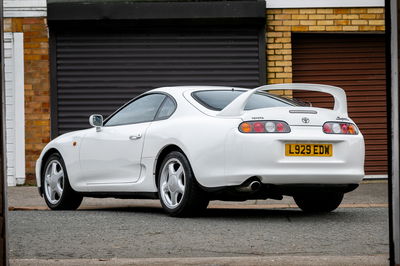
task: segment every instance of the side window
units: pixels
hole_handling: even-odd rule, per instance
[[[130,103],[114,115],[106,122],[105,126],[112,126],[130,124],[145,122],[154,120],[156,114],[161,104],[166,96],[159,94],[150,94],[142,97]]]
[[[165,119],[171,116],[175,110],[176,109],[176,105],[174,101],[169,97],[167,97],[164,102],[159,111],[156,118],[158,120]]]

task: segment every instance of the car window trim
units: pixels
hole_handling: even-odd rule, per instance
[[[174,114],[177,108],[177,103],[175,99],[171,96],[167,94],[165,94],[166,98],[164,99],[156,113],[155,117],[154,117],[153,121],[160,121],[168,119]],[[168,98],[171,99],[174,105],[174,109],[172,113],[167,117],[163,118],[158,118],[158,116],[161,110]]]
[[[118,126],[129,125],[145,123],[151,122],[156,120],[155,119],[156,115],[150,120],[138,122],[136,123],[127,123],[115,125],[108,125],[106,124],[111,118],[128,105],[134,101],[138,100],[139,99],[148,95],[159,94],[160,94],[166,97],[170,97],[171,96],[167,93],[163,92],[156,91],[158,92],[146,92],[130,100],[123,105],[114,112],[104,120],[103,127],[113,127]],[[157,110],[156,114],[158,113],[160,108],[164,102],[165,101],[165,97],[164,99]]]

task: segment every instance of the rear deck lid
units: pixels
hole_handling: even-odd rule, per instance
[[[245,111],[241,116],[244,121],[269,120],[278,120],[287,122],[291,126],[322,126],[325,122],[330,121],[334,121],[338,120],[345,121],[349,119],[339,117],[338,112],[332,110],[320,108],[310,107],[298,107],[294,106],[292,107],[277,107],[257,109]]]

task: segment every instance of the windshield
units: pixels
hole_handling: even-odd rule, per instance
[[[192,97],[205,107],[212,110],[219,111],[223,109],[236,98],[240,95],[246,91],[240,90],[210,90],[208,91],[197,91],[192,93]],[[285,98],[273,95],[263,92],[258,92],[253,94],[246,105],[245,110],[251,110],[263,108],[278,107],[295,106],[299,106],[295,102]]]

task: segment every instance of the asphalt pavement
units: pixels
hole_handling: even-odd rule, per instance
[[[305,214],[298,209],[291,198],[287,197],[282,201],[278,201],[212,202],[204,216],[187,219],[167,217],[156,200],[85,199],[79,211],[48,211],[42,198],[38,195],[36,187],[17,187],[8,189],[8,200],[10,211],[8,215],[10,256],[12,265],[184,265],[388,265],[388,229],[387,182],[370,182],[362,184],[356,191],[346,194],[343,204],[333,213],[315,215]]]

